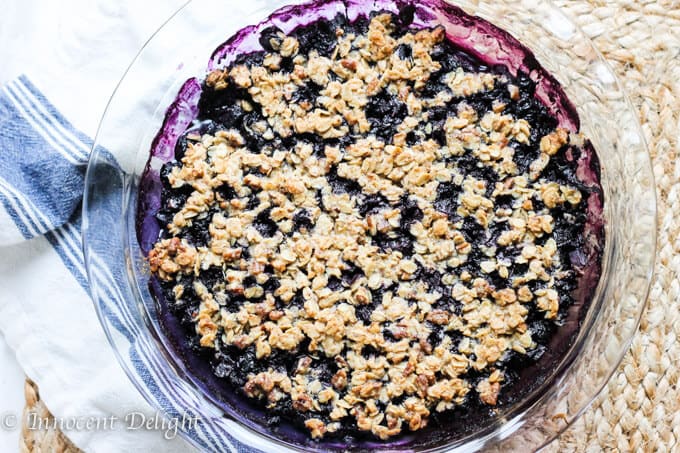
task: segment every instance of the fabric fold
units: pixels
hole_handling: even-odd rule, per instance
[[[76,212],[82,200],[85,170],[92,141],[73,127],[24,75],[8,83],[0,89],[0,201],[5,209],[5,215],[0,215],[0,245],[8,245],[42,235],[64,225]]]

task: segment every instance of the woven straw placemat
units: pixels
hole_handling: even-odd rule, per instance
[[[23,424],[20,438],[19,453],[78,453],[81,451],[70,442],[66,436],[57,429],[53,429],[49,428],[40,430],[29,429],[27,422],[30,418],[30,415],[41,420],[53,420],[52,416],[40,397],[37,386],[31,381],[27,380],[24,389],[26,404],[23,415]],[[50,423],[45,423],[46,427]]]
[[[570,14],[595,43],[617,73],[638,112],[640,122],[650,150],[657,190],[659,231],[655,273],[648,305],[630,350],[605,389],[591,406],[547,451],[588,451],[655,452],[678,451],[680,447],[680,389],[677,384],[680,373],[680,311],[678,271],[680,267],[680,211],[680,162],[677,162],[680,131],[680,0],[654,0],[580,1],[558,0],[558,4]]]
[[[680,373],[680,311],[678,271],[680,267],[680,219],[674,215],[680,212],[680,163],[676,163],[680,134],[680,0],[557,0],[558,4],[578,23],[601,51],[617,73],[637,110],[644,134],[650,149],[657,186],[659,230],[656,269],[649,303],[629,352],[607,386],[587,411],[559,438],[545,449],[550,452],[564,451],[589,452],[611,451],[660,452],[680,451],[680,389],[677,384]],[[35,431],[23,427],[20,452],[79,452],[62,433],[54,430]],[[26,382],[26,414],[35,412],[44,417],[49,414],[34,384]]]

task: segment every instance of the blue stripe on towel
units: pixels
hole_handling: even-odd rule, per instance
[[[57,110],[32,83],[24,74],[15,81],[18,88],[24,93],[29,95],[27,97],[36,108],[36,110],[42,111],[42,115],[51,126],[66,131],[61,135],[72,144],[79,152],[74,156],[81,159],[84,164],[87,160],[93,143],[89,137],[73,127]]]
[[[55,129],[54,124],[39,118],[40,114],[20,89],[18,83],[9,83],[0,92],[0,173],[0,177],[15,191],[19,193],[42,214],[44,220],[35,234],[43,234],[67,222],[81,202],[86,160],[82,157],[76,157],[62,146],[67,140],[64,136],[64,130]],[[32,229],[19,227],[24,236]]]
[[[28,220],[25,215],[24,209],[16,195],[9,185],[0,177],[0,201],[11,218],[25,239],[28,239],[35,236],[38,228]]]

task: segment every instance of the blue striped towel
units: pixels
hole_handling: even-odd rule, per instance
[[[3,87],[0,99],[0,142],[3,154],[0,160],[0,200],[13,222],[15,229],[3,224],[2,244],[14,243],[48,233],[65,224],[76,213],[81,201],[85,168],[92,143],[90,139],[73,128],[54,108],[30,82],[26,77],[22,76]]]
[[[78,446],[89,452],[150,451],[175,452],[193,450],[181,439],[165,440],[163,430],[129,430],[122,421],[127,413],[141,412],[152,418],[155,414],[122,371],[99,323],[89,296],[81,246],[81,227],[80,210],[86,165],[92,141],[72,126],[26,77],[22,76],[0,88],[0,289],[0,328],[26,374],[40,385],[42,397],[55,415],[65,420],[76,420],[91,417],[102,419],[113,416],[120,420],[115,429],[75,430],[66,432]]]

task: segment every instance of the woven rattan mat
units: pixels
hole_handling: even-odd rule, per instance
[[[26,426],[26,421],[29,420],[29,414],[33,414],[42,420],[46,420],[51,419],[51,415],[43,402],[40,398],[37,386],[31,381],[27,379],[24,390],[26,402],[23,416],[24,424],[21,432],[19,449],[20,453],[76,453],[81,451],[72,444],[64,434],[55,429],[31,430]]]
[[[676,163],[680,136],[680,0],[589,0],[557,0],[558,4],[565,9],[593,40],[617,73],[637,110],[652,157],[658,193],[659,247],[650,301],[642,320],[641,326],[624,361],[602,393],[580,419],[546,449],[550,452],[574,451],[583,452],[616,451],[653,452],[680,451],[680,389],[677,384],[680,373],[680,309],[678,272],[680,265],[680,214],[680,163]],[[78,452],[60,432],[27,430],[24,426],[20,447],[22,452]],[[33,384],[26,382],[26,413],[36,412],[45,417],[48,412]]]

